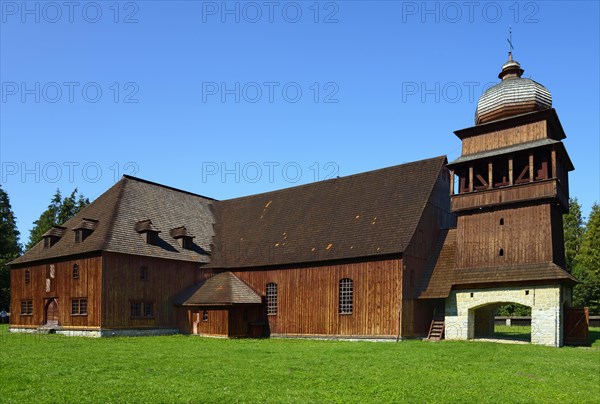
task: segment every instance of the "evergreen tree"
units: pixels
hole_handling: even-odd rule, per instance
[[[33,224],[35,225],[30,232],[30,236],[26,248],[31,248],[41,240],[44,233],[50,229],[54,225],[59,225],[65,222],[78,213],[82,209],[90,203],[89,199],[84,197],[81,194],[77,195],[77,187],[69,196],[63,198],[59,189],[54,194],[48,207]]]
[[[581,211],[581,206],[578,202],[577,198],[569,199],[569,213],[564,215],[563,214],[564,236],[566,267],[567,271],[573,272],[574,262],[575,258],[579,252],[584,234],[584,223]]]
[[[19,243],[19,232],[16,226],[16,219],[12,210],[8,195],[0,186],[0,310],[8,310],[10,302],[10,270],[6,264],[20,255],[22,251],[21,245]]]
[[[582,282],[574,287],[573,294],[573,302],[574,306],[589,306],[591,314],[600,314],[600,207],[596,202],[592,207],[588,221],[586,225],[585,232],[579,253],[576,257],[573,274]]]

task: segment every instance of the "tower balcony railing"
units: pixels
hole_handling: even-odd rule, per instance
[[[451,196],[451,210],[454,212],[492,207],[512,203],[523,202],[547,199],[556,199],[565,212],[568,208],[568,193],[557,178],[550,178],[552,179],[541,180],[505,187],[455,194]]]

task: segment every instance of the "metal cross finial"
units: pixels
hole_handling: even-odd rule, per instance
[[[509,44],[509,59],[512,60],[512,52],[514,48],[512,42],[512,28],[513,27],[509,26],[509,37],[507,40]]]

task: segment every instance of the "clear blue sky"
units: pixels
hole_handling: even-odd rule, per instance
[[[264,2],[141,1],[111,2],[1,2],[0,74],[1,88],[0,136],[1,186],[9,193],[24,243],[35,220],[46,207],[56,188],[68,193],[75,187],[93,200],[126,173],[219,199],[241,196],[306,183],[333,175],[343,176],[439,155],[454,159],[460,154],[460,143],[452,131],[472,126],[476,103],[484,87],[497,82],[497,74],[507,58],[508,26],[512,26],[515,58],[523,65],[525,75],[547,86],[568,137],[565,143],[576,169],[571,175],[571,195],[580,198],[586,217],[593,202],[599,201],[599,93],[599,2],[412,2],[408,1]]]

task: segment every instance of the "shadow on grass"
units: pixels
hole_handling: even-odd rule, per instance
[[[494,328],[494,333],[493,338],[498,339],[502,339],[531,342],[531,326],[510,326],[496,325]]]

